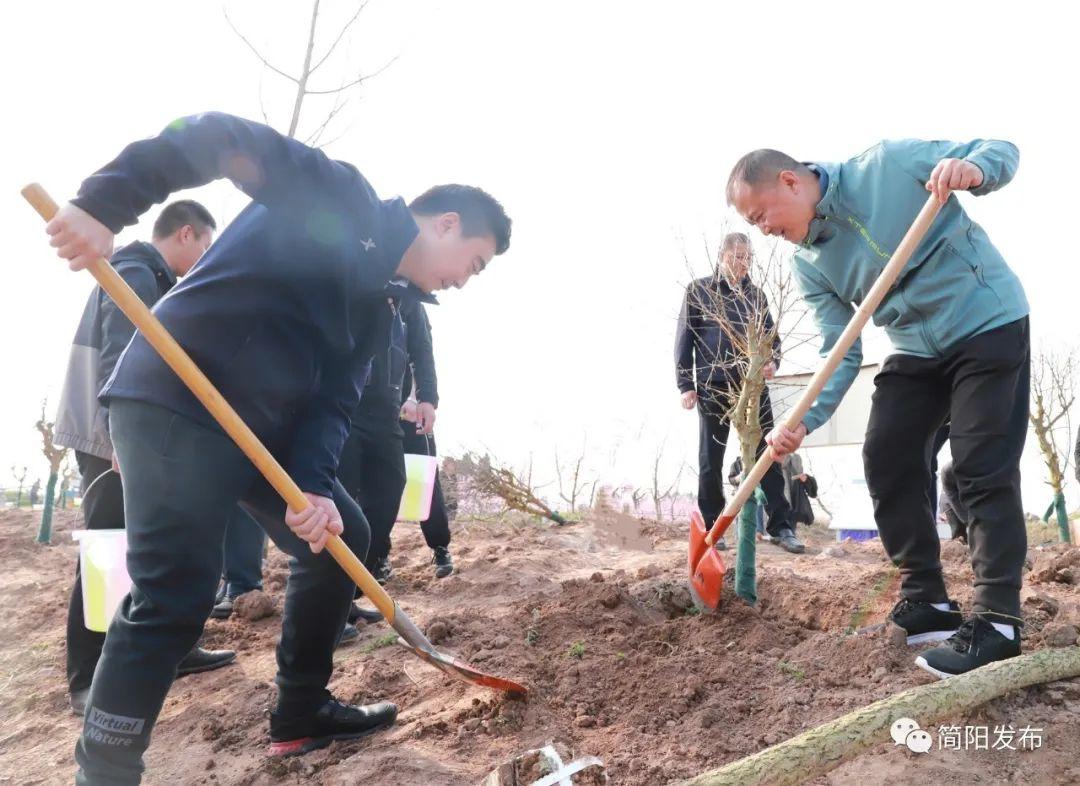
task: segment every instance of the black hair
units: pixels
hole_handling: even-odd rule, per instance
[[[754,187],[774,180],[781,171],[790,170],[798,172],[809,171],[807,167],[787,154],[780,151],[769,149],[759,149],[742,156],[731,170],[725,191],[727,203],[732,204],[735,186],[740,183]]]
[[[414,199],[408,206],[413,213],[423,216],[433,216],[454,211],[460,216],[463,236],[475,237],[487,234],[494,235],[497,255],[504,253],[509,247],[512,222],[499,202],[488,193],[477,187],[454,184],[434,186]]]
[[[201,236],[207,229],[213,230],[217,228],[216,223],[208,210],[201,204],[193,200],[184,199],[172,202],[163,209],[153,226],[153,239],[158,240],[168,237],[184,226],[191,225],[197,234]]]

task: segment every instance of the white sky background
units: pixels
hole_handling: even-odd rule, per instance
[[[675,318],[687,278],[684,247],[703,271],[701,240],[739,222],[723,205],[723,183],[736,157],[755,147],[774,146],[802,159],[843,160],[886,137],[1006,138],[1021,147],[1021,168],[1014,183],[996,195],[964,201],[1025,282],[1036,342],[1078,342],[1078,257],[1069,237],[1077,206],[1071,171],[1076,138],[1077,12],[1068,4],[1053,7],[994,2],[930,3],[655,3],[372,0],[349,47],[325,65],[317,86],[333,88],[349,69],[372,71],[397,54],[398,62],[355,92],[329,136],[347,132],[326,151],[356,164],[383,196],[414,196],[432,184],[453,181],[481,185],[502,200],[515,221],[511,250],[463,291],[447,293],[432,314],[442,397],[437,433],[442,452],[485,448],[519,466],[533,453],[538,476],[551,475],[556,446],[565,460],[577,454],[587,433],[590,473],[610,482],[647,485],[656,448],[667,439],[666,466],[696,462],[696,415],[680,410],[671,360]],[[92,279],[71,273],[50,253],[40,221],[17,195],[20,185],[38,179],[61,201],[129,141],[156,133],[176,116],[215,108],[259,120],[259,84],[273,124],[284,129],[292,105],[291,84],[266,71],[227,27],[219,1],[191,0],[184,4],[121,2],[19,4],[0,28],[0,54],[6,97],[0,156],[0,208],[7,245],[0,314],[4,382],[0,394],[0,485],[10,485],[10,465],[28,463],[44,477],[46,469],[32,425],[43,397],[55,408],[69,346]],[[298,72],[311,3],[229,0],[231,18],[282,69]],[[225,182],[194,192],[224,224],[247,200]],[[1030,445],[1025,462],[1026,508],[1044,509],[1037,452]],[[324,0],[323,46],[356,6],[354,0]],[[119,241],[147,238],[156,209]],[[328,106],[308,101],[308,129]],[[869,359],[880,359],[887,342],[869,339]],[[806,369],[811,356],[785,370]]]

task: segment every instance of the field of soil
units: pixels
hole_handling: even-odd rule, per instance
[[[400,524],[394,536],[395,577],[386,588],[441,648],[485,669],[524,682],[532,691],[525,703],[450,680],[390,642],[386,624],[367,626],[358,641],[338,650],[332,688],[339,698],[360,703],[385,698],[401,705],[399,721],[392,730],[284,762],[266,759],[267,715],[274,699],[274,645],[280,631],[280,612],[259,621],[209,621],[203,645],[237,649],[236,665],[177,681],[165,705],[146,759],[148,786],[322,784],[329,786],[474,786],[500,764],[530,749],[557,742],[570,756],[599,756],[613,785],[652,786],[669,783],[743,757],[902,689],[933,680],[912,665],[914,654],[881,621],[896,599],[897,575],[876,542],[838,545],[820,525],[803,531],[809,551],[795,557],[770,544],[758,544],[759,605],[750,609],[729,591],[718,614],[697,614],[686,591],[686,527],[601,510],[563,528],[521,519],[457,522],[454,527],[455,576],[436,581],[418,528]],[[60,513],[51,548],[34,544],[36,513],[6,510],[0,521],[0,786],[72,783],[73,748],[81,723],[69,711],[64,680],[64,625],[76,551],[70,537],[76,514]],[[1080,782],[1080,679],[1016,692],[948,722],[959,725],[1041,728],[1038,750],[932,750],[924,755],[885,743],[812,783],[1061,784]],[[1080,625],[1080,549],[1033,545],[1024,593],[1026,652],[1069,639],[1069,625]],[[963,544],[946,543],[942,559],[955,599],[969,603],[971,572]],[[272,548],[265,572],[267,591],[279,610],[288,568],[281,553]]]

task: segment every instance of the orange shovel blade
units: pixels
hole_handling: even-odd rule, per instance
[[[717,609],[720,604],[725,567],[718,551],[708,545],[706,538],[708,533],[704,531],[704,522],[696,511],[691,518],[691,542],[690,587],[692,593],[700,605],[711,610]],[[714,525],[717,539],[726,531],[734,517],[721,516]],[[695,563],[694,558],[695,530],[701,528],[699,556]]]
[[[699,511],[695,510],[691,513],[690,521],[688,563],[689,576],[693,576],[696,566],[708,548],[705,541],[708,530]]]

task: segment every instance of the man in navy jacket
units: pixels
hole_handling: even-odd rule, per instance
[[[241,503],[292,560],[278,652],[278,704],[271,716],[271,754],[290,755],[371,732],[393,722],[397,708],[387,703],[359,707],[336,701],[326,688],[332,669],[332,653],[353,597],[353,584],[322,550],[331,534],[338,534],[362,558],[370,539],[364,516],[335,478],[338,458],[371,356],[373,327],[391,279],[406,278],[420,293],[463,284],[509,246],[510,222],[500,204],[479,188],[439,185],[407,205],[400,199],[382,201],[357,170],[257,123],[214,112],[176,120],[157,137],[133,143],[81,186],[79,193],[47,226],[52,244],[75,271],[110,253],[114,235],[172,192],[227,177],[254,200],[221,235],[191,274],[155,306],[156,315],[297,482],[312,505],[301,512],[289,511],[252,465],[140,335],[135,335],[101,394],[109,406],[111,434],[125,484],[131,590],[110,628],[89,696],[83,733],[76,750],[78,784],[138,784],[143,770],[142,756],[179,661],[195,642],[212,607],[221,570],[223,526],[233,505]]]

